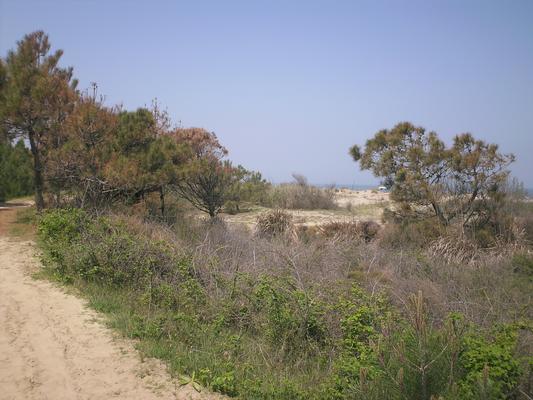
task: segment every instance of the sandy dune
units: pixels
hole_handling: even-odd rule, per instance
[[[375,190],[361,190],[339,189],[335,194],[335,200],[337,204],[341,207],[346,207],[349,203],[353,206],[363,205],[368,204],[374,204],[389,201],[389,192],[382,192]]]
[[[335,192],[334,200],[339,208],[332,210],[284,210],[293,215],[293,222],[297,225],[311,226],[324,224],[336,221],[371,220],[380,223],[382,219],[383,209],[390,202],[389,193],[372,190],[362,190],[358,191],[347,189],[340,189]],[[251,229],[254,229],[258,215],[269,210],[263,207],[257,207],[252,210],[234,215],[223,214],[223,218],[228,222],[232,224],[238,224],[246,226]]]
[[[132,344],[117,337],[102,325],[98,315],[84,306],[83,301],[64,292],[50,283],[33,279],[28,275],[39,266],[33,256],[33,246],[31,242],[13,241],[0,236],[0,400],[29,399],[85,399],[144,399],[202,399],[219,398],[213,395],[201,394],[188,387],[178,387],[170,378],[161,364],[155,360],[141,361]]]

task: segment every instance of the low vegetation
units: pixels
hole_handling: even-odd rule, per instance
[[[292,215],[283,210],[277,209],[262,214],[257,218],[256,229],[258,235],[262,237],[289,236],[295,233],[295,228]]]
[[[268,198],[264,205],[271,207],[285,209],[301,209],[305,210],[324,209],[336,209],[337,205],[334,200],[334,191],[331,189],[323,189],[310,185],[305,177],[301,175],[294,174],[294,183],[281,184],[271,188]]]
[[[19,141],[15,144],[8,142],[2,143],[0,136],[0,202],[15,198],[26,196],[33,193],[32,166],[31,154],[25,146],[23,141]]]
[[[49,275],[81,289],[94,307],[110,315],[112,325],[128,336],[141,339],[139,346],[146,354],[167,360],[173,371],[195,377],[199,383],[226,394],[249,399],[337,399],[428,398],[435,396],[452,399],[518,398],[531,388],[531,317],[531,257],[524,248],[510,258],[482,254],[470,267],[431,256],[431,251],[414,251],[398,258],[396,250],[389,248],[390,238],[377,239],[356,237],[343,241],[322,237],[303,243],[286,236],[252,237],[252,233],[218,223],[188,222],[188,232],[111,215],[95,219],[80,209],[48,211],[40,220],[39,231]]]
[[[319,226],[319,230],[321,234],[330,239],[343,240],[348,240],[361,239],[368,242],[376,238],[380,230],[380,226],[376,222],[370,221],[336,221]]]

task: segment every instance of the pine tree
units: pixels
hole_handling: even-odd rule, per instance
[[[8,52],[6,59],[0,66],[0,117],[2,134],[10,139],[18,137],[28,141],[33,159],[33,168],[36,206],[39,211],[44,207],[43,193],[44,189],[44,163],[46,155],[48,149],[59,146],[59,139],[60,126],[68,114],[76,97],[75,89],[78,82],[72,78],[73,72],[72,68],[62,68],[58,65],[63,52],[58,50],[51,54],[48,37],[43,31],[37,31],[27,35],[17,43],[17,48]]]

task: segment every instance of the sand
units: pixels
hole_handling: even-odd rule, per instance
[[[164,399],[213,399],[222,397],[203,392],[199,393],[189,386],[180,386],[169,376],[164,365],[156,360],[146,359],[142,362],[131,341],[125,340],[105,327],[99,314],[87,308],[83,301],[49,282],[32,278],[31,274],[41,267],[35,256],[34,242],[14,240],[5,236],[6,217],[13,215],[8,211],[1,211],[0,216],[4,221],[0,238],[0,400],[17,400],[46,399],[61,400],[92,399],[96,400],[115,399],[141,400]]]
[[[371,220],[378,223],[382,222],[383,209],[389,204],[389,193],[369,190],[356,191],[347,189],[340,189],[335,192],[335,201],[338,206],[338,209],[328,210],[285,210],[293,216],[293,221],[296,225],[311,226],[320,225],[336,221],[363,221]],[[235,215],[222,214],[222,218],[230,224],[240,224],[254,230],[257,217],[262,213],[268,211],[268,208],[261,207],[257,207],[252,210],[247,212],[242,212]]]
[[[337,204],[341,207],[346,207],[349,203],[353,206],[363,205],[370,204],[375,204],[389,201],[389,192],[382,192],[375,190],[362,190],[358,191],[346,189],[339,189],[335,194],[335,200]]]

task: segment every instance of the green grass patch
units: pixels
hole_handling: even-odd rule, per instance
[[[25,207],[23,208],[17,209],[15,219],[9,226],[9,235],[16,238],[23,239],[32,239],[35,234],[36,225],[37,221],[36,212],[34,207]]]

